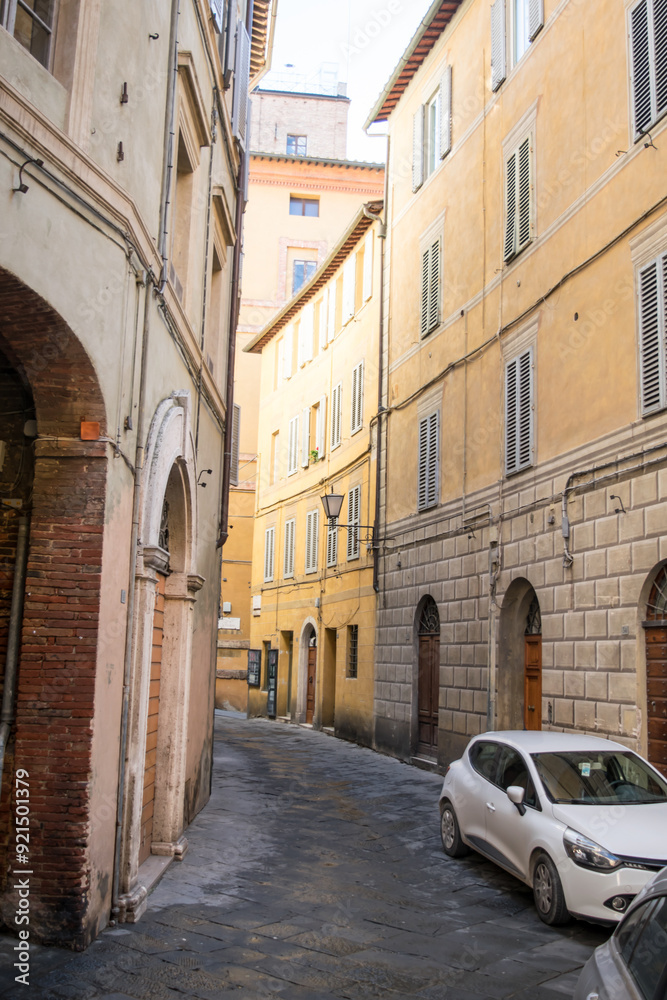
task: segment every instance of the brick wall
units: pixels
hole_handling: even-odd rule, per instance
[[[347,153],[347,120],[350,100],[346,98],[310,96],[290,93],[258,91],[252,95],[251,145],[253,151],[285,155],[287,151],[287,134],[307,137],[307,157],[345,160]]]

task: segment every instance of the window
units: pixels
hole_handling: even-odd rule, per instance
[[[314,408],[315,423],[314,430],[314,437],[315,449],[317,453],[317,460],[323,459],[325,452],[326,411],[327,403],[327,398],[325,394],[320,399],[318,404]]]
[[[351,426],[351,434],[358,432],[363,427],[363,392],[364,370],[364,362],[362,361],[353,369],[352,376]]]
[[[631,10],[629,16],[630,24],[629,28],[631,52],[631,78],[633,125],[635,139],[639,138],[667,109],[667,6],[663,0],[641,0]]]
[[[417,191],[428,177],[436,170],[440,162],[451,150],[452,96],[452,67],[447,65],[437,90],[424,105],[420,106],[413,118],[413,191]]]
[[[544,25],[544,0],[509,0],[510,20],[511,54],[512,66],[519,61]],[[507,47],[506,43],[507,5],[506,0],[495,0],[491,8],[491,85],[493,91],[497,90],[506,78],[507,70]]]
[[[48,69],[50,65],[55,19],[55,0],[4,0],[0,23],[32,56]]]
[[[639,283],[638,292],[639,298],[641,405],[643,416],[665,408],[667,404],[667,253],[649,263],[639,271]]]
[[[439,451],[439,410],[419,420],[418,463],[418,497],[417,508],[421,511],[437,505],[438,501],[439,469],[438,455]]]
[[[499,745],[493,742],[479,741],[473,745],[469,751],[469,759],[474,769],[485,778],[490,781],[494,781],[496,770],[496,756],[499,749]]]
[[[265,529],[264,576],[264,582],[269,582],[273,580],[274,576],[275,535],[275,526]]]
[[[507,157],[505,168],[505,211],[506,215],[504,247],[504,261],[509,261],[529,244],[533,235],[533,138],[530,132]]]
[[[441,241],[439,237],[422,251],[421,288],[421,307],[420,330],[421,336],[424,337],[439,325],[440,274],[441,268]]]
[[[304,286],[314,275],[317,269],[317,262],[308,260],[295,260],[293,266],[293,271],[292,294],[296,294],[302,286]]]
[[[533,349],[529,348],[507,363],[505,371],[505,470],[508,475],[533,465]]]
[[[278,430],[272,435],[271,444],[270,485],[275,484],[280,479],[280,435]]]
[[[341,444],[341,428],[342,406],[342,382],[340,382],[334,388],[332,394],[331,431],[331,448],[332,450]]]
[[[290,578],[294,576],[295,533],[296,521],[293,517],[285,522],[284,533],[284,559],[283,574],[284,578]]]
[[[347,626],[347,669],[346,673],[348,678],[356,679],[358,675],[358,624]]]
[[[307,137],[302,135],[287,135],[287,142],[286,149],[287,155],[300,156],[306,156],[307,152]]]
[[[361,486],[357,485],[348,491],[348,500],[347,523],[350,527],[348,528],[347,559],[350,560],[358,559],[360,555],[360,534],[358,526],[360,522]]]
[[[296,473],[298,465],[299,429],[299,417],[298,415],[290,420],[289,425],[288,454],[288,467],[287,472],[288,476]]]
[[[292,196],[290,198],[289,214],[298,216],[319,217],[319,199],[310,199]]]
[[[239,463],[239,448],[240,426],[241,407],[235,403],[233,407],[232,430],[231,452],[230,471],[230,481],[232,485],[238,485]]]
[[[624,954],[630,972],[639,988],[641,995],[648,1000],[664,997],[667,984],[667,975],[665,967],[665,943],[667,939],[667,897],[662,896],[656,900],[642,927],[641,936],[630,954],[626,947]],[[638,910],[649,910],[650,903],[643,907],[638,907]]]
[[[314,510],[307,513],[306,520],[306,541],[305,564],[305,573],[317,572],[318,554],[319,510]]]
[[[338,551],[338,535],[337,518],[330,518],[327,524],[327,567],[335,567],[337,563]]]
[[[517,786],[525,789],[524,804],[533,808],[540,808],[534,783],[529,773],[527,765],[522,756],[511,747],[505,746],[500,751],[495,779],[495,784],[505,791],[511,786]]]

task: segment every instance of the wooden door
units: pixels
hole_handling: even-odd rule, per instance
[[[418,754],[434,759],[437,758],[438,732],[439,692],[439,635],[419,635],[418,700]]]
[[[667,626],[646,627],[647,693],[648,760],[667,777]]]
[[[542,638],[540,634],[525,635],[524,680],[524,726],[526,730],[541,731],[542,717]]]
[[[155,791],[160,685],[164,624],[164,600],[166,575],[157,573],[156,600],[153,621],[153,633],[146,744],[141,825],[141,836],[139,852],[139,864],[143,863],[150,854],[153,835],[153,822]]]
[[[316,678],[317,650],[317,646],[309,646],[308,651],[307,684],[306,715],[306,723],[312,723],[314,715],[315,705]]]

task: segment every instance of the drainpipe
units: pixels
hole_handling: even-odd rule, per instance
[[[2,704],[0,715],[0,793],[1,791],[5,752],[9,737],[14,715],[14,707],[23,610],[28,551],[29,519],[28,515],[22,515],[19,521],[15,566],[7,645]]]
[[[178,68],[178,28],[180,13],[180,0],[172,0],[170,35],[170,50],[172,63],[168,78],[167,85],[163,165],[161,214],[160,219],[159,252],[163,262],[160,289],[161,294],[164,290],[168,277],[168,220],[174,157],[175,117]]]
[[[115,918],[119,911],[119,897],[121,858],[121,844],[125,815],[125,785],[129,706],[134,630],[134,613],[136,572],[138,553],[138,538],[143,467],[145,448],[143,443],[145,432],[145,419],[144,406],[148,367],[149,322],[151,299],[151,277],[146,275],[145,284],[144,315],[141,354],[140,383],[138,395],[138,410],[131,537],[126,626],[126,636],[122,701],[115,847],[112,898],[112,917]]]
[[[227,368],[226,409],[222,479],[222,494],[220,520],[220,532],[215,548],[223,547],[228,537],[229,497],[233,422],[234,388],[234,375],[236,336],[240,305],[240,270],[244,205],[242,197],[242,192],[246,158],[249,154],[249,150],[241,150],[237,183],[236,228],[236,242],[233,261]],[[251,38],[254,7],[254,0],[249,0],[246,17],[246,28]]]

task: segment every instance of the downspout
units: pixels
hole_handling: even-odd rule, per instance
[[[172,63],[167,82],[162,187],[162,196],[158,250],[162,259],[162,272],[159,292],[163,292],[168,279],[168,261],[167,244],[169,207],[174,158],[175,114],[176,104],[176,87],[178,72],[178,28],[180,13],[180,0],[172,0],[170,35],[170,48]]]
[[[236,229],[236,243],[234,249],[229,330],[229,340],[227,364],[226,412],[225,423],[223,468],[222,473],[222,493],[219,536],[216,545],[217,549],[223,547],[228,537],[229,497],[233,424],[235,351],[236,347],[236,334],[240,305],[240,289],[239,285],[244,206],[243,201],[243,182],[246,158],[250,152],[242,149],[240,155],[239,169],[237,183],[237,199],[235,223]],[[251,37],[254,6],[254,0],[249,0],[246,18],[246,29]]]
[[[8,742],[14,715],[14,707],[22,622],[27,564],[29,528],[30,519],[26,514],[20,517],[19,524],[9,625],[3,689],[2,707],[0,713],[0,793],[2,786],[2,776],[6,746]]]
[[[140,383],[138,397],[138,420],[136,444],[129,575],[128,588],[123,686],[120,742],[115,847],[112,898],[112,918],[119,913],[119,897],[121,858],[121,844],[125,815],[125,783],[130,687],[134,633],[134,613],[139,524],[143,466],[145,449],[143,442],[145,431],[145,419],[144,406],[148,367],[149,320],[151,300],[151,278],[146,274],[140,374]]]

